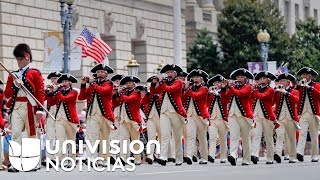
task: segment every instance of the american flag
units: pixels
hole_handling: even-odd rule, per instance
[[[284,63],[286,64],[282,63],[277,70],[276,76],[277,75],[284,73],[287,74],[289,73],[288,67],[288,63]]]
[[[112,50],[110,46],[109,46],[101,39],[97,37],[85,27],[78,38],[76,39],[74,43],[81,46],[82,48],[82,56],[83,58],[88,56],[93,58],[96,62],[100,63],[104,62],[103,61]]]

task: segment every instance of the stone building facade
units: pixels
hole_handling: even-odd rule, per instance
[[[140,66],[139,71],[139,76],[144,82],[149,76],[157,74],[156,70],[162,59],[164,63],[174,63],[174,57],[173,8],[173,0],[75,0],[73,13],[75,20],[73,24],[74,29],[80,30],[85,26],[94,32],[100,32],[102,39],[106,41],[114,50],[108,56],[110,65],[116,70],[116,73],[127,74],[128,71],[126,66],[133,53]],[[60,23],[60,4],[58,0],[0,0],[0,61],[11,70],[15,70],[18,68],[12,54],[14,46],[22,42],[29,44],[32,48],[34,61],[31,66],[42,70],[44,57],[44,40],[43,33],[49,31],[62,31]],[[197,31],[206,27],[212,32],[214,38],[217,39],[217,18],[224,5],[224,0],[181,0],[181,5],[182,15],[181,19],[182,59],[182,66],[186,68],[186,51],[189,45],[193,43]],[[319,21],[320,0],[274,0],[277,6],[281,11],[284,16],[287,23],[287,29],[290,34],[294,33],[296,19],[304,19],[310,16],[314,17]],[[82,65],[81,71],[71,72],[79,78],[89,74],[90,70],[94,65],[93,60],[81,61]],[[8,73],[1,71],[0,78],[6,80]],[[49,72],[42,72],[45,75]]]
[[[156,70],[161,60],[165,63],[173,63],[174,50],[173,47],[173,4],[171,0],[163,0],[159,1],[155,0],[76,0],[74,4],[74,16],[76,20],[73,29],[81,30],[84,26],[94,32],[100,32],[101,38],[107,42],[114,50],[108,56],[110,65],[117,71],[115,73],[128,74],[127,65],[133,53],[139,65],[139,76],[144,82],[149,76],[157,74]],[[60,23],[60,4],[58,0],[0,0],[0,57],[3,64],[11,70],[18,69],[17,65],[13,58],[12,51],[15,45],[23,42],[28,44],[32,47],[34,61],[30,65],[42,70],[44,55],[44,42],[43,33],[49,31],[62,31]],[[181,20],[182,30],[181,34],[182,38],[182,66],[186,67],[186,43],[185,18],[183,14]],[[91,69],[94,65],[93,61],[82,61],[82,67],[80,71],[74,72],[70,72],[79,77],[85,75],[89,75]],[[0,75],[1,79],[7,79],[7,73],[3,71]],[[185,5],[182,1],[182,11],[184,11]],[[47,71],[42,73],[46,75]]]

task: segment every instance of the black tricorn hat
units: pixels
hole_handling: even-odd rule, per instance
[[[49,73],[49,75],[47,77],[47,79],[51,79],[53,77],[60,77],[61,75],[61,73],[59,72],[53,72]]]
[[[108,73],[113,73],[114,71],[112,68],[106,65],[102,64],[100,64],[96,65],[96,66],[92,68],[91,73],[96,73],[97,70],[103,70],[107,72]]]
[[[134,88],[140,91],[144,91],[148,92],[148,90],[147,86],[143,85],[138,85]]]
[[[225,81],[226,80],[222,75],[218,74],[208,80],[207,84],[210,86],[215,82],[217,81],[222,82],[220,81]]]
[[[206,72],[200,69],[193,69],[188,75],[187,77],[188,79],[194,77],[195,76],[199,76],[205,78],[206,80],[209,76]]]
[[[181,71],[177,73],[177,76],[183,77],[187,77],[188,75],[188,73],[183,71]]]
[[[131,81],[132,82],[139,83],[140,81],[140,79],[138,77],[130,75],[131,76],[125,76],[125,77],[121,79],[120,84],[121,85],[125,85],[126,83]]]
[[[147,81],[148,82],[152,82],[153,79],[158,79],[158,80],[160,79],[156,76],[152,76],[148,78]]]
[[[124,76],[125,75],[117,74],[111,77],[111,81],[121,80]]]
[[[295,82],[296,80],[296,78],[291,74],[287,73],[283,73],[277,76],[277,80],[275,81],[281,81],[279,80],[285,79]]]
[[[253,79],[253,74],[246,69],[244,68],[240,68],[236,70],[235,70],[230,74],[230,78],[232,79],[236,79],[236,77],[240,75],[245,76],[249,79]]]
[[[177,74],[182,71],[183,71],[178,65],[172,64],[168,64],[164,66],[160,71],[160,73],[165,73],[170,70],[176,71],[177,73]]]
[[[72,83],[77,83],[78,81],[77,80],[73,75],[69,74],[63,74],[58,78],[57,83],[62,83],[63,80],[67,80],[71,82]]]
[[[318,74],[315,70],[309,67],[304,67],[300,69],[297,73],[297,75],[301,75],[305,73],[310,74],[314,76],[317,76]]]
[[[261,77],[265,77],[270,79],[271,80],[275,80],[277,77],[275,75],[268,71],[262,71],[258,73],[257,73],[254,78],[255,80],[259,80]]]

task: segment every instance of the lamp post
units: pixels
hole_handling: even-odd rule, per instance
[[[72,25],[72,4],[73,4],[75,0],[61,0],[59,1],[61,5],[60,4],[61,9],[60,13],[61,17],[61,26],[63,30],[63,39],[64,45],[63,60],[64,64],[63,69],[63,73],[68,73],[69,71],[68,63],[69,57],[70,39],[70,32]],[[67,10],[65,10],[65,2],[67,5]]]
[[[270,39],[270,36],[266,29],[265,28],[262,32],[261,28],[257,36],[257,38],[260,43],[261,47],[261,58],[263,61],[263,70],[268,70],[267,64],[268,56],[268,43]]]
[[[128,66],[127,64],[128,70],[128,74],[131,75],[138,76],[139,69],[140,63],[139,65],[135,59],[134,60],[134,55],[132,55],[130,60],[129,61]]]

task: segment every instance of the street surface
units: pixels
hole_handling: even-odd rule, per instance
[[[126,179],[133,180],[142,180],[146,179],[151,180],[204,180],[208,179],[213,180],[320,180],[320,162],[316,163],[311,163],[310,155],[305,157],[305,162],[301,163],[289,164],[288,161],[282,161],[282,164],[265,165],[266,159],[261,159],[257,165],[250,164],[250,166],[241,166],[241,159],[238,160],[237,166],[233,167],[228,163],[224,164],[220,164],[219,158],[214,164],[210,163],[206,165],[200,165],[197,163],[190,165],[184,164],[181,166],[176,167],[173,163],[168,163],[167,166],[163,167],[158,164],[149,165],[145,164],[136,167],[135,172],[121,172],[121,170],[117,170],[116,172],[97,172],[92,169],[90,173],[86,171],[87,166],[84,166],[84,171],[79,173],[78,168],[71,172],[56,172],[53,170],[47,173],[44,167],[40,171],[34,172],[24,172],[16,173],[0,172],[1,180],[8,180],[21,179],[25,180],[29,179],[36,180],[70,180],[74,179],[81,180],[99,180],[97,179],[110,180]]]

